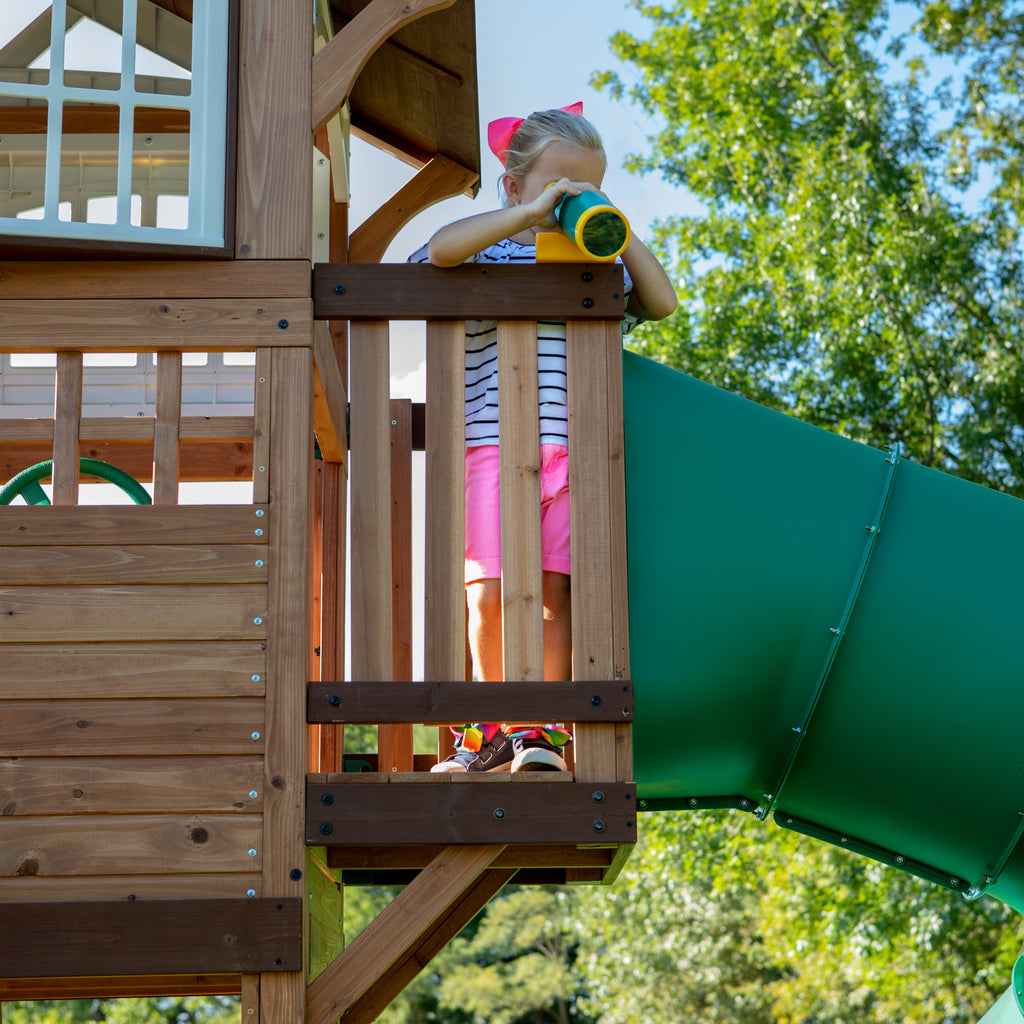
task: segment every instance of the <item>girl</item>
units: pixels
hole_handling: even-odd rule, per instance
[[[535,262],[535,233],[558,228],[554,212],[564,196],[600,190],[607,164],[601,137],[582,115],[582,103],[567,108],[537,112],[524,119],[505,118],[488,125],[488,145],[506,168],[501,180],[502,208],[466,218],[440,229],[410,260],[447,268],[467,262],[494,263]],[[470,321],[466,327],[466,579],[471,653],[480,679],[497,681],[503,679],[496,322]],[[538,327],[544,629],[544,670],[547,681],[571,679],[570,563],[565,342],[565,324],[540,321]],[[458,731],[457,752],[433,771],[566,770],[559,750],[571,737],[554,726],[507,730],[492,722]],[[677,307],[674,288],[657,259],[634,235],[621,257],[627,297],[625,331],[642,320],[661,320]]]

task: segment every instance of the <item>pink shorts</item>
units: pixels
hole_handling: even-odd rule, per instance
[[[499,450],[496,445],[467,447],[465,458],[465,504],[466,526],[465,583],[492,578],[499,578],[501,574],[501,530]],[[542,568],[547,570],[571,575],[569,490],[568,481],[568,451],[563,445],[541,444],[540,455]]]

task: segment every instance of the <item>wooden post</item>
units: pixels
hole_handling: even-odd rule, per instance
[[[179,436],[181,413],[182,367],[181,352],[175,351],[159,352],[157,366],[156,421],[154,429],[154,452],[153,467],[154,505],[176,505],[178,500],[179,456]]]
[[[77,505],[79,476],[79,431],[81,411],[83,369],[82,352],[61,351],[57,353],[53,450],[53,472],[52,505]]]

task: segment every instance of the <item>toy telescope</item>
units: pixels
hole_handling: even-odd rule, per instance
[[[537,262],[614,261],[628,245],[631,235],[629,223],[624,215],[597,192],[585,191],[576,196],[566,196],[556,209],[555,215],[564,235],[556,233],[537,233]]]

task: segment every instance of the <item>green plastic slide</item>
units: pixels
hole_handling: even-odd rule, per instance
[[[739,807],[970,895],[986,891],[1019,910],[1024,909],[1024,624],[1024,502],[823,431],[626,352],[624,357],[631,662],[636,701],[635,770],[641,809]]]

